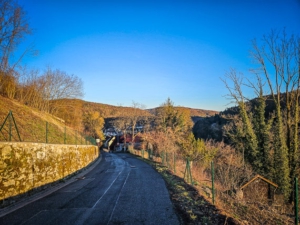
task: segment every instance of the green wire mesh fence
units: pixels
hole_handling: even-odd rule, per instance
[[[23,123],[18,123],[13,114],[11,110],[4,119],[2,124],[0,124],[0,141],[13,142],[35,142],[40,143],[63,144],[88,145],[96,145],[96,141],[94,137],[89,136],[84,133],[72,128],[58,125],[54,123],[46,122],[26,121],[22,120]]]

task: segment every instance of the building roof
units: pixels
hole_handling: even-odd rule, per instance
[[[243,189],[249,185],[251,183],[258,179],[260,179],[266,182],[267,183],[268,183],[277,188],[278,186],[278,185],[267,179],[259,175],[257,175],[249,181],[240,188]]]

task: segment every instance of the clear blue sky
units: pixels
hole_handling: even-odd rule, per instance
[[[83,80],[85,93],[84,100],[115,105],[131,106],[133,101],[144,104],[148,108],[157,107],[170,97],[174,104],[194,108],[217,110],[224,110],[229,102],[224,96],[228,93],[220,79],[231,67],[243,72],[252,67],[249,51],[251,47],[251,40],[255,38],[260,39],[263,34],[267,34],[273,29],[281,29],[286,28],[287,32],[299,35],[300,27],[300,0],[233,0],[177,1],[148,1],[144,0],[134,1],[66,0],[18,0],[27,12],[30,26],[34,29],[34,33],[26,40],[26,44],[34,42],[36,49],[40,51],[38,57],[26,57],[23,61],[28,67],[43,70],[48,66],[76,75]]]

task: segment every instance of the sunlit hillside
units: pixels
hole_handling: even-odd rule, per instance
[[[175,106],[175,109],[182,110],[189,110],[191,118],[192,117],[200,117],[215,116],[213,115],[220,113],[217,111],[211,110],[197,109],[185,107],[179,106]],[[154,109],[148,109],[148,110],[151,114],[155,114],[155,112],[157,108],[152,108]]]
[[[65,120],[67,124],[72,124],[72,126],[76,126],[73,121],[78,121],[77,117],[81,115],[82,112],[87,111],[99,112],[102,117],[106,119],[107,118],[122,117],[131,116],[134,112],[136,110],[139,112],[141,116],[151,116],[155,114],[156,108],[150,109],[142,109],[131,107],[116,106],[105,104],[85,101],[77,99],[66,99],[62,100],[58,100],[59,102],[63,101],[63,104],[57,104],[61,106],[55,113],[55,115]],[[216,114],[219,112],[211,110],[195,109],[183,107],[174,107],[180,110],[184,109],[190,111],[191,117],[202,117],[211,116]]]
[[[39,111],[35,109],[19,103],[16,101],[0,96],[0,124],[2,128],[0,134],[0,141],[9,141],[10,138],[13,141],[19,141],[19,136],[17,130],[19,131],[20,137],[22,141],[29,142],[38,142],[59,143],[64,143],[65,140],[66,143],[75,144],[77,139],[78,144],[81,140],[82,141],[78,131],[78,133],[69,127],[66,127],[64,123],[61,119],[54,116],[50,114]],[[14,122],[8,114],[11,110],[14,120]],[[9,132],[11,128],[11,138]],[[46,128],[48,132],[46,136]],[[6,117],[7,119],[5,123]]]

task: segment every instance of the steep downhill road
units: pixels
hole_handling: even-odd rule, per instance
[[[111,154],[103,152],[102,157],[102,161],[92,170],[80,179],[42,198],[32,202],[10,213],[0,217],[0,224],[18,224],[27,225],[31,224],[36,225],[41,224],[45,225],[74,224],[146,224],[171,224],[175,225],[180,223],[176,215],[163,179],[152,167],[142,161],[137,159],[129,154]]]

